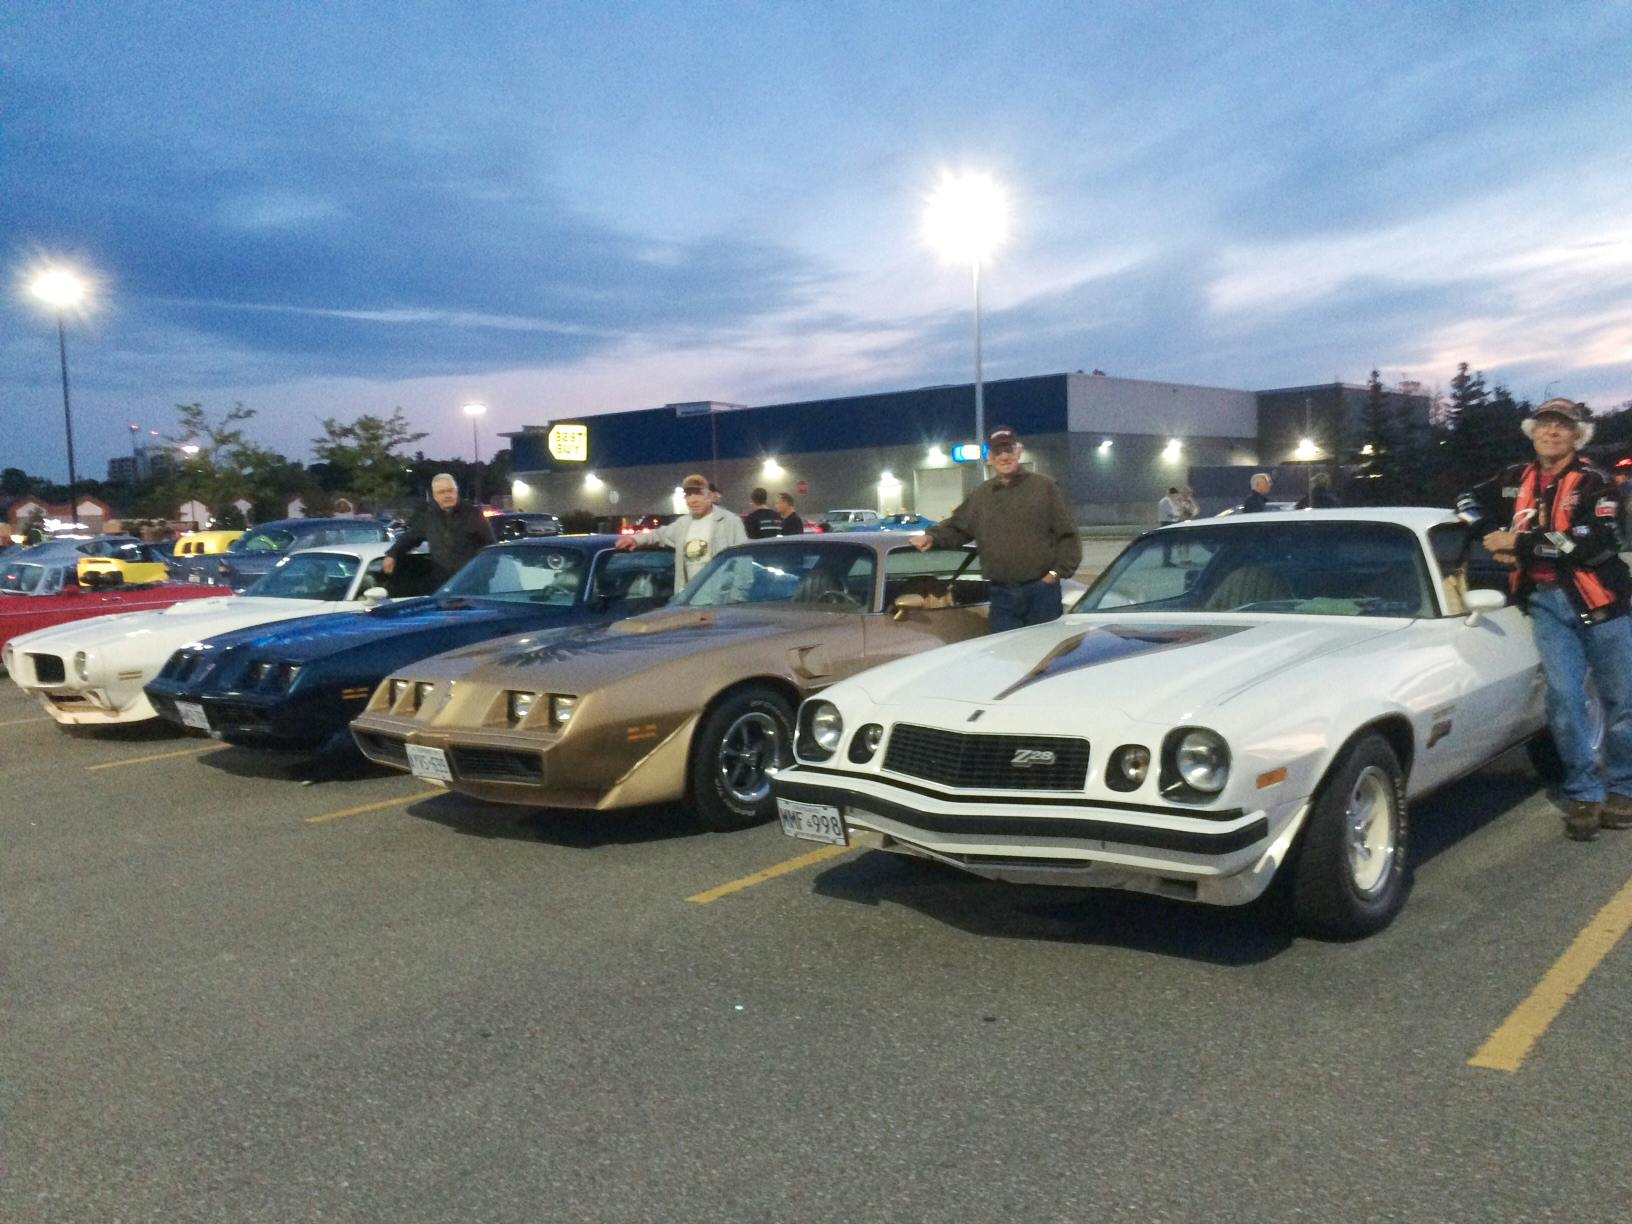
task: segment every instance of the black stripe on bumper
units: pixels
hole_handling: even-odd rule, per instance
[[[1054,818],[928,813],[875,796],[828,784],[811,784],[778,776],[772,784],[776,795],[794,800],[860,807],[909,827],[937,833],[1015,837],[1055,840],[1099,840],[1117,844],[1205,855],[1222,855],[1244,849],[1268,837],[1268,819],[1261,817],[1238,829],[1215,832],[1178,830],[1082,818]],[[1007,802],[994,797],[987,802]]]

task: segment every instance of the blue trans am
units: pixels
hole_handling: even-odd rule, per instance
[[[666,604],[673,590],[673,558],[668,551],[616,552],[614,535],[517,540],[488,547],[430,596],[389,602],[363,613],[343,617],[315,616],[234,631],[189,644],[174,653],[144,690],[159,716],[240,746],[299,751],[354,752],[348,726],[383,678],[396,669],[442,652],[509,635],[613,621]]]

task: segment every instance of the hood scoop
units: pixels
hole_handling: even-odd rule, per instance
[[[650,634],[711,625],[716,622],[717,616],[715,610],[686,608],[673,611],[655,612],[616,622],[609,627],[610,632],[622,634]]]

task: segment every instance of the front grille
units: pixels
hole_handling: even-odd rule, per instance
[[[150,695],[150,702],[160,716],[173,721],[180,722],[180,716],[174,700],[166,696],[158,695]]]
[[[209,708],[211,725],[219,727],[259,728],[269,726],[269,721],[265,711],[258,707],[246,703],[229,701],[213,702]]]
[[[366,751],[373,758],[406,768],[408,763],[405,741],[373,733],[361,733],[358,737]]]
[[[37,682],[43,684],[57,684],[65,682],[65,668],[63,659],[59,656],[40,653],[30,653],[29,658],[32,664]]]
[[[1078,790],[1084,786],[1089,762],[1089,743],[1085,739],[1033,735],[965,734],[907,724],[898,724],[891,730],[883,768],[888,771],[920,778],[953,788],[1005,791],[1055,790]],[[1052,760],[1023,756],[1029,753],[1052,753]]]
[[[69,708],[77,706],[86,706],[94,704],[90,698],[83,694],[71,693],[69,694],[51,694],[47,695],[52,704],[60,708]]]
[[[501,782],[540,785],[543,780],[542,760],[539,754],[507,750],[468,748],[452,748],[449,753],[454,772],[462,780],[477,782]]]

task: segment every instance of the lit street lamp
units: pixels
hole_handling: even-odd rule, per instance
[[[986,433],[984,411],[981,342],[980,265],[1007,237],[1008,211],[1006,192],[988,175],[976,173],[953,174],[944,171],[940,182],[928,200],[924,220],[924,236],[947,262],[968,263],[972,268],[975,356],[975,425],[977,441],[982,448],[982,470],[984,474]]]
[[[59,351],[63,396],[69,481],[68,485],[69,519],[77,522],[77,505],[75,499],[77,476],[75,465],[65,339],[65,313],[81,302],[85,295],[85,284],[77,275],[63,268],[50,268],[34,279],[30,287],[33,294],[55,310],[59,333]]]
[[[464,414],[471,419],[472,433],[473,470],[471,496],[473,503],[480,504],[480,460],[478,434],[478,419],[486,413],[486,406],[478,402],[465,403],[463,410]]]

